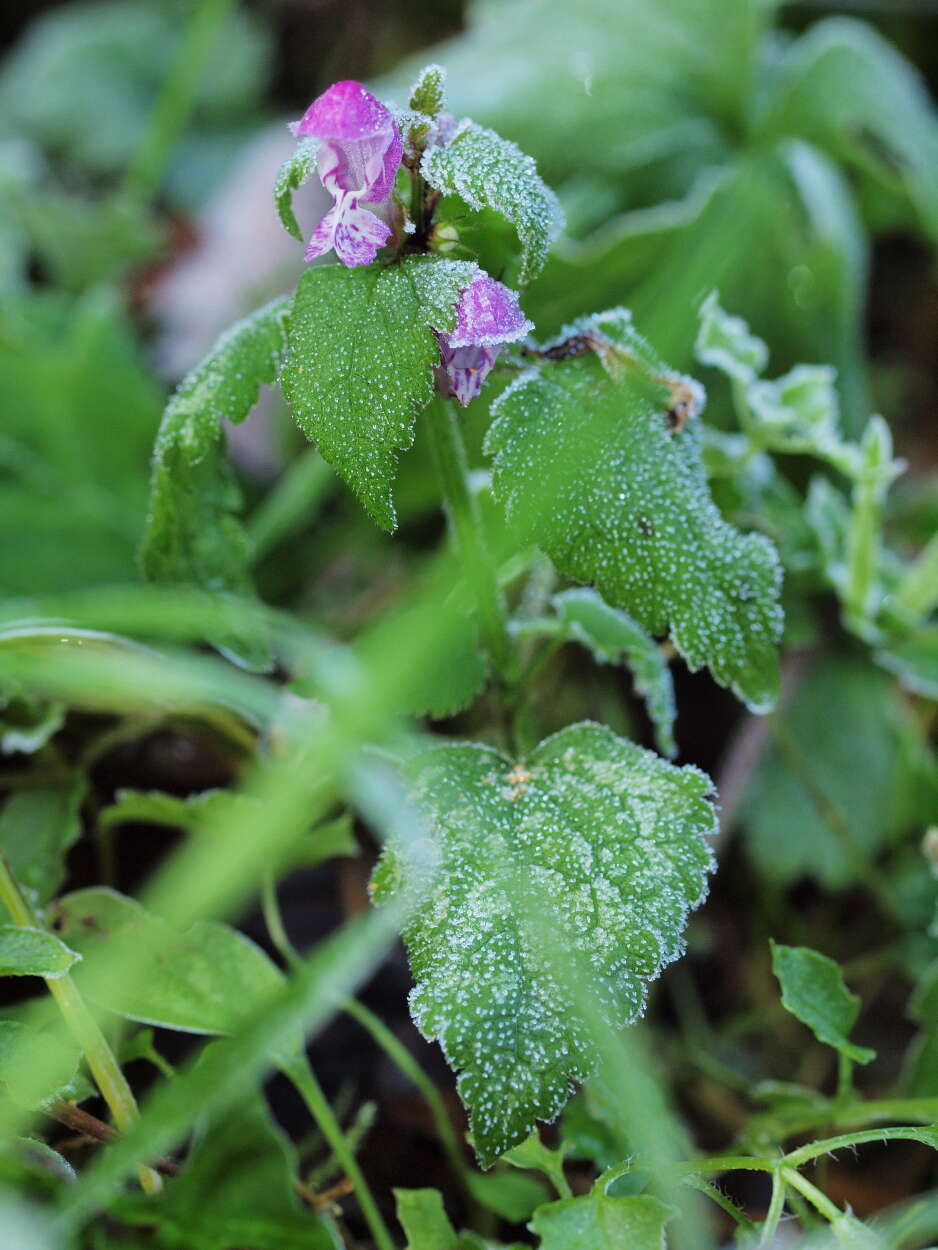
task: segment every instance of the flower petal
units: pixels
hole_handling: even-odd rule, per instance
[[[378,249],[384,245],[392,234],[390,227],[372,212],[358,206],[351,200],[341,214],[334,232],[334,247],[340,261],[350,267],[370,264],[375,259]]]
[[[526,319],[520,308],[517,294],[506,286],[480,271],[463,291],[457,309],[457,320],[455,328],[445,336],[450,348],[487,344],[499,344],[515,341],[523,337],[533,329],[532,323]]]

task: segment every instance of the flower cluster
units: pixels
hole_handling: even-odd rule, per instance
[[[322,184],[333,196],[333,206],[319,222],[304,254],[308,261],[334,249],[339,261],[350,267],[370,264],[394,232],[386,219],[391,216],[391,196],[404,151],[400,131],[391,111],[357,81],[345,80],[334,84],[315,100],[291,129],[297,137],[318,139],[317,167]],[[517,294],[479,269],[460,294],[453,330],[436,332],[441,351],[436,381],[440,394],[465,406],[478,395],[503,346],[526,336],[533,328],[520,309]],[[445,143],[454,121],[445,113],[434,128],[434,142]]]

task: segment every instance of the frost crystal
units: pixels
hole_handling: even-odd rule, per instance
[[[643,1010],[647,983],[682,952],[686,913],[702,901],[712,860],[705,838],[717,829],[711,782],[695,767],[677,768],[598,725],[586,723],[568,728],[541,743],[525,762],[512,762],[493,749],[477,744],[452,744],[424,752],[406,766],[411,799],[423,813],[439,850],[439,868],[405,931],[415,982],[411,1003],[414,1019],[426,1037],[439,1040],[450,1065],[459,1073],[459,1094],[469,1109],[475,1149],[484,1167],[527,1136],[537,1119],[551,1120],[565,1104],[573,1081],[586,1078],[595,1065],[595,1043],[578,1004],[574,971],[587,971],[599,1010],[613,1028],[635,1020]],[[380,903],[408,885],[406,861],[391,844],[376,871],[373,888]]]

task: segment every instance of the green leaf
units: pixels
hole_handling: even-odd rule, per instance
[[[766,134],[785,132],[806,138],[852,168],[868,186],[911,208],[912,216],[933,239],[938,238],[938,120],[925,83],[895,48],[868,24],[839,17],[819,22],[788,48],[781,62],[773,100],[760,128]]]
[[[407,1239],[406,1250],[457,1250],[457,1236],[445,1212],[442,1196],[438,1190],[430,1188],[414,1189],[393,1189],[396,1205],[397,1217]]]
[[[391,531],[397,522],[391,494],[397,453],[412,444],[415,415],[433,395],[432,370],[439,360],[439,346],[428,324],[428,306],[440,304],[435,278],[444,277],[452,308],[458,296],[457,278],[463,271],[444,261],[445,268],[421,263],[364,267],[320,266],[307,270],[298,286],[289,323],[289,355],[283,375],[283,389],[298,424],[353,490],[378,525]]]
[[[117,978],[84,987],[91,998],[113,1012],[143,1023],[190,1032],[223,1034],[237,1031],[239,1025],[281,989],[283,976],[261,949],[238,931],[217,922],[198,921],[182,934],[132,900],[108,888],[96,887],[65,894],[52,908],[56,932],[81,954],[91,956],[106,944],[110,952],[123,951],[136,969],[132,980]],[[75,975],[80,989],[84,986],[80,968]]]
[[[319,141],[311,136],[301,140],[292,154],[285,160],[278,173],[274,186],[274,195],[277,211],[284,228],[297,239],[302,241],[303,236],[292,207],[292,193],[306,182],[315,170],[319,145]]]
[[[902,688],[909,692],[934,700],[938,700],[938,625],[928,625],[905,638],[889,644],[875,653],[876,662],[896,676]]]
[[[696,768],[676,768],[598,725],[583,723],[545,740],[523,762],[512,762],[496,750],[477,744],[451,744],[420,754],[405,767],[412,800],[425,818],[439,864],[430,884],[390,845],[376,871],[373,890],[379,903],[420,882],[427,892],[404,931],[416,984],[410,1003],[423,1035],[440,1042],[449,1063],[459,1074],[458,1089],[469,1111],[475,1149],[484,1167],[527,1137],[538,1119],[552,1120],[568,1098],[571,1080],[586,1078],[596,1062],[593,1046],[577,1015],[574,988],[546,957],[542,937],[529,926],[546,914],[566,953],[590,967],[606,1017],[617,1026],[636,1019],[643,1010],[647,982],[681,953],[686,913],[703,899],[711,857],[704,838],[716,828],[711,782]]]
[[[526,1173],[520,1173],[507,1166],[497,1166],[487,1173],[472,1172],[467,1175],[467,1182],[470,1194],[477,1203],[509,1223],[516,1224],[526,1221],[535,1209],[550,1198],[550,1190],[540,1179]]]
[[[136,1196],[119,1203],[114,1214],[127,1223],[143,1225],[160,1224],[159,1244],[186,1250],[285,1250],[340,1250],[342,1242],[331,1222],[303,1208],[293,1186],[299,1162],[291,1142],[274,1122],[261,1094],[251,1091],[229,1115],[201,1123],[181,1174],[172,1180],[158,1199]]]
[[[457,194],[474,210],[491,209],[503,216],[515,226],[522,248],[520,280],[523,284],[537,275],[543,267],[552,241],[563,227],[562,213],[556,197],[539,176],[535,162],[513,143],[492,131],[465,119],[445,145],[428,147],[421,161],[421,173],[430,186],[446,194]]]
[[[59,702],[38,698],[12,685],[8,690],[0,690],[0,755],[17,753],[32,754],[44,747],[65,723],[66,707]]]
[[[116,292],[100,286],[73,300],[45,286],[20,297],[6,296],[0,308],[0,391],[4,396],[4,415],[0,440],[0,532],[17,535],[17,541],[0,544],[0,582],[6,594],[36,595],[136,580],[135,555],[146,506],[146,472],[163,398],[159,387],[144,365],[129,316]]]
[[[68,1088],[78,1073],[80,1055],[76,1046],[51,1034],[39,1031],[17,1020],[0,1020],[0,1083],[16,1104],[29,1109],[36,1108],[55,1096],[72,1097]]]
[[[620,663],[625,659],[632,671],[636,691],[645,701],[648,714],[655,728],[656,740],[659,751],[670,758],[678,753],[672,732],[676,713],[673,683],[668,665],[661,649],[650,636],[625,613],[611,607],[593,590],[584,588],[565,591],[555,596],[552,601],[557,612],[572,637],[588,648],[599,663]]]
[[[493,490],[524,538],[543,547],[561,572],[580,582],[595,582],[606,602],[629,613],[653,636],[669,631],[674,645],[693,670],[707,665],[718,682],[729,687],[756,712],[773,707],[779,683],[777,647],[783,621],[778,599],[782,571],[772,544],[761,535],[743,535],[723,520],[709,495],[694,420],[676,432],[666,416],[676,386],[687,384],[670,373],[635,331],[625,310],[612,310],[574,327],[612,342],[607,354],[618,377],[608,376],[594,353],[525,373],[500,396],[492,408],[497,418],[487,434],[486,449],[494,458]]]
[[[412,280],[419,300],[421,316],[428,325],[439,331],[449,331],[455,327],[457,317],[456,308],[461,291],[469,285],[479,270],[475,263],[428,255],[419,255],[406,258],[405,263],[406,271]]]
[[[601,1247],[605,1250],[666,1250],[665,1225],[675,1215],[675,1210],[651,1195],[608,1197],[598,1184],[589,1195],[555,1202],[538,1208],[529,1226],[540,1238],[540,1250],[579,1250],[586,1247]]]
[[[520,1169],[541,1171],[549,1180],[561,1198],[567,1198],[572,1196],[571,1190],[564,1173],[564,1162],[565,1146],[555,1150],[547,1147],[541,1139],[539,1134],[536,1130],[526,1140],[505,1153],[502,1157],[509,1164]]]
[[[782,990],[782,1005],[794,1016],[809,1027],[819,1041],[836,1049],[849,1059],[865,1065],[875,1057],[876,1051],[851,1043],[849,1036],[860,1010],[860,999],[846,988],[840,968],[833,960],[809,948],[784,946],[771,942],[772,966]]]
[[[57,892],[65,877],[65,856],[81,832],[79,813],[85,794],[86,784],[84,776],[77,772],[66,772],[58,781],[47,780],[41,788],[24,788],[10,795],[0,809],[0,849],[7,858],[16,877],[24,888],[40,902],[45,902]]]
[[[628,291],[630,309],[652,342],[678,368],[691,369],[701,293],[719,287],[724,305],[743,315],[758,334],[772,344],[773,357],[781,370],[808,359],[830,362],[837,368],[848,431],[855,432],[872,407],[865,378],[860,315],[867,268],[867,244],[849,186],[828,159],[805,143],[788,142],[773,150],[752,151],[703,179],[682,199],[621,215],[579,246],[559,243],[526,301],[526,310],[542,332],[553,333],[587,309],[608,307]],[[739,237],[760,237],[763,248],[759,265],[754,267],[738,244]],[[780,276],[795,273],[792,282]]]
[[[445,96],[446,71],[441,65],[429,64],[422,68],[411,90],[409,98],[409,108],[433,118],[437,116],[444,106]]]
[[[261,384],[276,381],[286,349],[286,326],[291,304],[289,297],[271,302],[227,331],[202,363],[186,376],[165,409],[154,451],[149,513],[140,555],[143,571],[150,581],[168,585],[190,584],[215,593],[251,594],[253,589],[249,569],[249,544],[239,516],[241,496],[225,454],[222,420],[240,424],[254,407]],[[270,664],[269,641],[255,624],[245,636],[212,639],[254,667],[263,668]]]
[[[740,382],[749,383],[764,371],[768,360],[768,349],[764,341],[751,333],[743,318],[726,313],[718,303],[718,295],[715,290],[704,300],[700,310],[700,324],[694,349],[697,360],[718,369]]]
[[[65,975],[80,956],[56,937],[41,929],[8,924],[1,924],[0,929],[0,976],[34,976],[56,979]]]
[[[908,733],[901,703],[888,676],[861,658],[824,651],[803,677],[780,715],[780,731],[751,780],[739,814],[750,854],[763,877],[782,886],[807,876],[832,889],[843,889],[856,882],[858,870],[901,831],[894,810],[910,778],[902,759],[902,745]],[[840,819],[832,818],[827,804],[839,813]]]

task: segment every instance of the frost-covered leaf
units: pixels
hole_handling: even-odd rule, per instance
[[[446,70],[442,66],[430,63],[422,68],[410,92],[408,105],[411,109],[435,118],[443,107],[445,99]]]
[[[632,672],[636,691],[645,701],[649,717],[654,725],[658,750],[672,758],[676,753],[673,729],[676,712],[673,683],[667,662],[659,646],[640,626],[621,610],[611,607],[592,589],[582,588],[562,592],[553,598],[554,607],[571,636],[588,648],[599,663],[615,663],[627,662]]]
[[[313,137],[306,137],[301,140],[293,152],[282,164],[274,184],[274,197],[278,215],[285,229],[297,239],[302,241],[303,235],[292,208],[292,194],[310,178],[315,170],[319,145],[319,141]]]
[[[782,1005],[798,1019],[810,1028],[819,1041],[836,1049],[853,1061],[864,1064],[875,1058],[875,1051],[857,1045],[848,1039],[860,1011],[860,999],[845,987],[840,968],[836,962],[810,948],[785,946],[771,942],[772,967],[782,989]]]
[[[907,637],[891,643],[876,652],[875,657],[878,663],[895,675],[903,689],[933,700],[938,700],[938,625],[928,625]]]
[[[56,781],[48,780],[41,786],[19,789],[7,798],[0,809],[0,848],[20,883],[37,902],[43,903],[55,894],[65,877],[65,856],[80,834],[81,828],[79,813],[86,789],[85,777],[76,771],[66,773]],[[6,914],[0,907],[0,916]]]
[[[522,248],[520,282],[525,282],[536,276],[543,266],[551,243],[562,227],[562,214],[556,197],[539,176],[534,160],[514,144],[490,130],[469,121],[463,121],[447,144],[429,147],[422,158],[421,172],[429,185],[446,194],[456,194],[475,210],[492,209],[510,221],[517,232]]]
[[[33,976],[56,979],[66,974],[80,956],[57,937],[41,929],[8,924],[1,924],[0,929],[0,976]]]
[[[433,393],[431,370],[439,361],[439,347],[427,321],[442,319],[447,299],[457,300],[463,270],[446,261],[436,265],[412,264],[361,267],[321,266],[306,271],[297,290],[289,326],[289,357],[283,375],[283,388],[298,424],[352,488],[378,526],[391,531],[397,522],[391,492],[398,451],[411,446],[416,413],[428,403]]]
[[[67,1088],[75,1078],[79,1067],[79,1051],[75,1045],[49,1033],[41,1032],[19,1021],[6,1019],[0,1021],[0,1083],[16,1104],[33,1109]]]
[[[581,322],[578,329],[604,336],[614,344],[608,353],[611,377],[595,354],[551,363],[522,375],[492,406],[497,419],[487,434],[486,449],[494,458],[493,490],[524,538],[541,546],[563,573],[580,582],[595,582],[605,601],[627,612],[653,635],[669,634],[692,670],[707,665],[718,682],[730,687],[755,711],[771,708],[779,691],[777,645],[783,620],[778,601],[781,570],[773,545],[762,535],[743,535],[722,519],[710,496],[702,464],[696,422],[674,430],[667,414],[680,380],[670,373],[632,327],[622,309]]]
[[[836,373],[830,366],[814,365],[799,365],[779,379],[754,382],[748,389],[747,396],[754,417],[763,430],[786,443],[783,449],[791,451],[813,451],[839,439],[839,402],[835,385]]]
[[[420,306],[421,316],[428,325],[439,331],[448,331],[454,329],[456,322],[456,307],[461,291],[468,287],[479,270],[475,263],[428,255],[409,256],[405,262],[405,267],[414,284]]]
[[[201,920],[181,934],[133,900],[103,886],[67,893],[52,906],[57,933],[79,953],[90,956],[105,945],[111,954],[123,950],[135,968],[133,978],[115,977],[103,984],[96,978],[88,994],[107,1009],[143,1023],[196,1033],[227,1033],[236,1031],[240,1024],[279,991],[283,976],[262,950],[242,934],[223,924]],[[82,988],[82,967],[74,975]]]
[[[589,968],[603,1015],[617,1027],[638,1017],[644,1007],[646,983],[682,952],[685,915],[703,899],[712,858],[704,838],[716,829],[711,782],[696,768],[677,768],[596,724],[575,725],[542,742],[527,759],[514,763],[494,749],[476,744],[451,744],[422,753],[405,766],[411,799],[426,818],[438,864],[437,872],[418,877],[392,843],[374,874],[376,900],[384,901],[401,889],[418,884],[425,893],[405,931],[415,982],[410,1007],[425,1036],[439,1040],[450,1065],[459,1073],[458,1090],[469,1111],[475,1150],[484,1166],[527,1137],[537,1119],[553,1119],[568,1097],[572,1081],[587,1077],[595,1063],[594,1043],[577,1009],[569,972],[552,962],[537,921],[546,918],[558,941],[558,958],[582,961]]]
[[[586,1247],[601,1247],[605,1250],[666,1250],[665,1225],[675,1214],[675,1210],[651,1195],[609,1197],[598,1183],[589,1195],[554,1202],[539,1208],[529,1226],[540,1237],[539,1250],[579,1250]]]
[[[272,384],[278,376],[286,348],[286,325],[291,299],[281,297],[227,330],[204,361],[186,376],[166,407],[154,449],[149,513],[140,555],[144,575],[152,582],[171,585],[190,584],[215,593],[251,594],[253,589],[249,569],[249,544],[239,517],[241,495],[225,454],[222,421],[241,423],[255,405],[261,384]],[[269,642],[254,625],[244,636],[212,639],[255,667],[264,668],[270,663]]]
[[[890,677],[863,659],[824,651],[795,689],[780,715],[782,736],[771,746],[751,781],[739,815],[751,856],[765,879],[788,885],[804,875],[832,888],[843,888],[856,880],[858,866],[867,862],[898,833],[895,810],[898,793],[908,784],[908,771],[902,764],[904,714]],[[832,828],[829,809],[819,807],[814,787],[819,787],[842,821]]]
[[[768,361],[768,349],[764,341],[751,333],[743,318],[726,313],[719,304],[718,294],[714,290],[704,301],[700,310],[700,324],[695,345],[695,356],[700,362],[717,368],[739,382],[748,383],[762,373]]]

